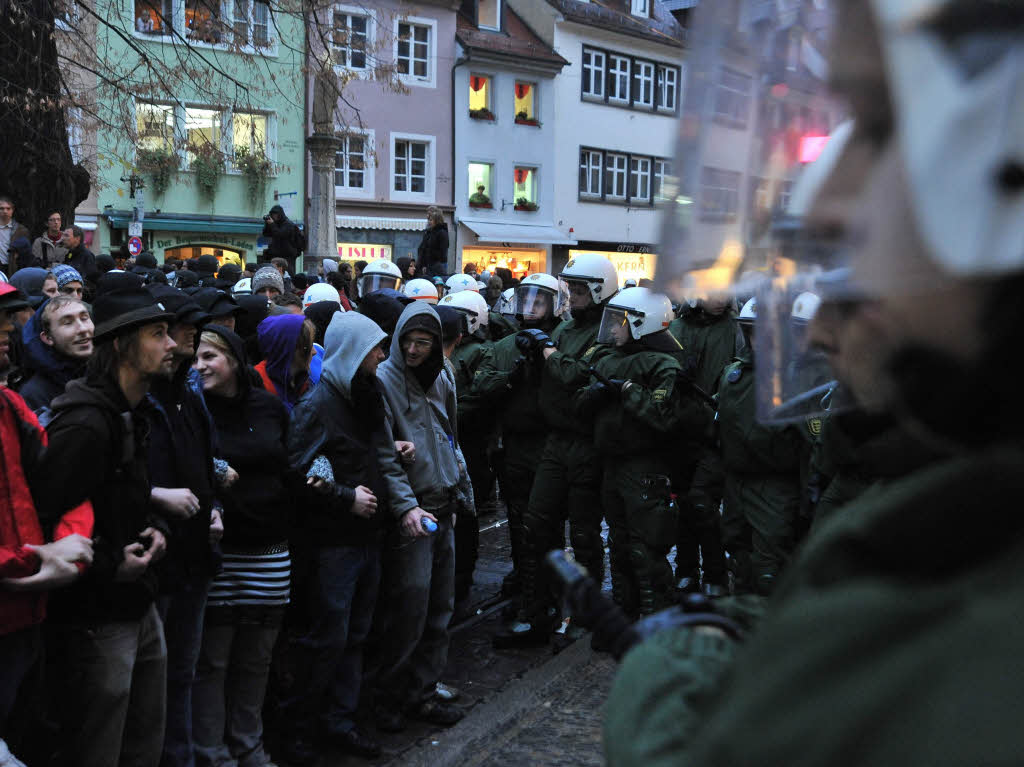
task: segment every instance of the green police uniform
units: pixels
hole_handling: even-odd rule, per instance
[[[466,462],[475,500],[478,508],[488,499],[493,481],[487,450],[494,428],[494,419],[490,415],[491,411],[472,390],[474,376],[491,343],[468,335],[456,348],[449,359],[455,376],[458,408],[459,442]],[[460,520],[455,529],[455,591],[457,600],[465,597],[471,585],[479,546],[479,521],[475,519]]]
[[[630,344],[626,350],[602,346],[591,356],[595,369],[606,378],[633,381],[619,397],[604,401],[594,417],[594,441],[603,458],[602,501],[609,526],[613,597],[629,614],[649,613],[674,602],[674,583],[667,555],[675,539],[676,513],[671,484],[672,456],[683,433],[702,433],[710,416],[708,409],[676,384],[681,365],[670,354]],[[587,388],[576,394],[577,408],[586,404]]]
[[[525,616],[537,616],[546,611],[548,594],[541,564],[551,542],[562,539],[565,514],[569,517],[571,541],[575,557],[600,584],[604,576],[604,549],[601,534],[601,457],[594,445],[592,420],[575,415],[572,403],[573,394],[590,381],[590,359],[586,355],[594,350],[602,312],[601,306],[593,306],[578,318],[558,325],[550,336],[558,347],[543,364],[539,403],[547,423],[551,426],[536,473],[525,518],[525,557],[530,560],[529,568],[540,576],[523,585],[523,611]]]
[[[768,426],[760,423],[756,416],[755,374],[751,358],[746,354],[723,371],[719,386],[719,435],[725,479],[725,490],[722,523],[722,539],[729,554],[736,590],[742,591],[752,587],[767,593],[796,544],[796,530],[801,504],[801,462],[809,455],[809,446],[799,428],[792,426]]]
[[[606,747],[609,765],[714,765],[767,764],[792,766],[860,764],[882,767],[1017,764],[1024,751],[1020,699],[1024,668],[1019,659],[1024,633],[1020,606],[1024,600],[1024,517],[1010,512],[1024,495],[1024,448],[1007,444],[947,459],[868,493],[816,527],[775,593],[769,611],[730,665],[703,648],[689,653],[690,667],[661,665],[661,673],[645,678],[635,672],[652,658],[645,644],[631,650],[606,706]],[[659,640],[662,647],[682,648],[686,640],[682,631]],[[680,725],[666,735],[664,724],[670,720]]]
[[[521,574],[521,555],[523,544],[523,521],[535,473],[548,431],[538,400],[541,372],[540,368],[523,357],[515,343],[515,335],[510,335],[491,345],[484,353],[473,379],[472,394],[497,411],[504,449],[505,475],[508,481],[500,488],[507,507],[514,569]]]
[[[674,478],[680,488],[689,487],[689,492],[682,496],[676,541],[676,579],[689,578],[696,584],[698,569],[703,568],[704,584],[726,585],[726,571],[720,524],[721,482],[712,480],[707,464],[716,460],[704,451],[695,456],[683,451]],[[701,390],[709,394],[715,392],[723,369],[734,360],[741,344],[735,313],[729,308],[717,316],[698,308],[686,306],[681,315],[670,324],[669,329],[683,348],[677,356],[685,372]],[[698,471],[698,461],[706,464]]]

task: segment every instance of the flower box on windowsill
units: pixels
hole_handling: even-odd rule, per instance
[[[541,125],[540,121],[534,118],[530,118],[526,117],[516,116],[515,121],[514,119],[515,124],[532,126],[535,127],[540,127]]]
[[[534,212],[538,210],[538,204],[530,202],[528,203],[518,203],[514,205],[514,211]]]
[[[469,207],[476,209],[493,209],[493,203],[479,203],[469,202]]]
[[[469,117],[472,119],[479,120],[494,121],[495,117],[494,113],[487,109],[483,108],[484,109],[469,110]]]

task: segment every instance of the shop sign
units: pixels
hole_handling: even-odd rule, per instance
[[[648,245],[620,245],[619,248],[636,248],[637,251],[626,251],[622,252],[594,250],[569,249],[569,259],[585,253],[594,253],[607,257],[615,267],[618,274],[620,286],[628,280],[654,279],[657,255],[650,252]]]
[[[187,245],[219,245],[225,248],[255,252],[255,243],[250,239],[240,239],[229,236],[218,235],[214,233],[197,232],[154,240],[154,245],[158,248],[164,249]]]
[[[337,246],[338,258],[346,260],[361,260],[370,261],[378,259],[383,259],[392,260],[392,246],[384,244],[354,243],[338,242]]]

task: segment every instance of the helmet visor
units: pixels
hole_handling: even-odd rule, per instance
[[[632,337],[629,314],[623,309],[608,307],[602,312],[602,319],[597,338],[598,343],[606,344],[614,346],[621,346],[628,342]]]
[[[359,283],[360,293],[360,297],[382,289],[397,289],[400,280],[392,275],[376,274],[362,275]]]
[[[531,285],[519,287],[516,292],[516,305],[515,310],[516,316],[527,322],[542,322],[555,316],[556,298],[550,290],[544,289]]]

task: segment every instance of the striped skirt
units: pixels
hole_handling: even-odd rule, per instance
[[[207,605],[212,607],[223,606],[254,605],[263,606],[288,605],[290,588],[290,558],[288,544],[284,542],[260,548],[224,548],[223,553],[223,569],[212,582]]]

